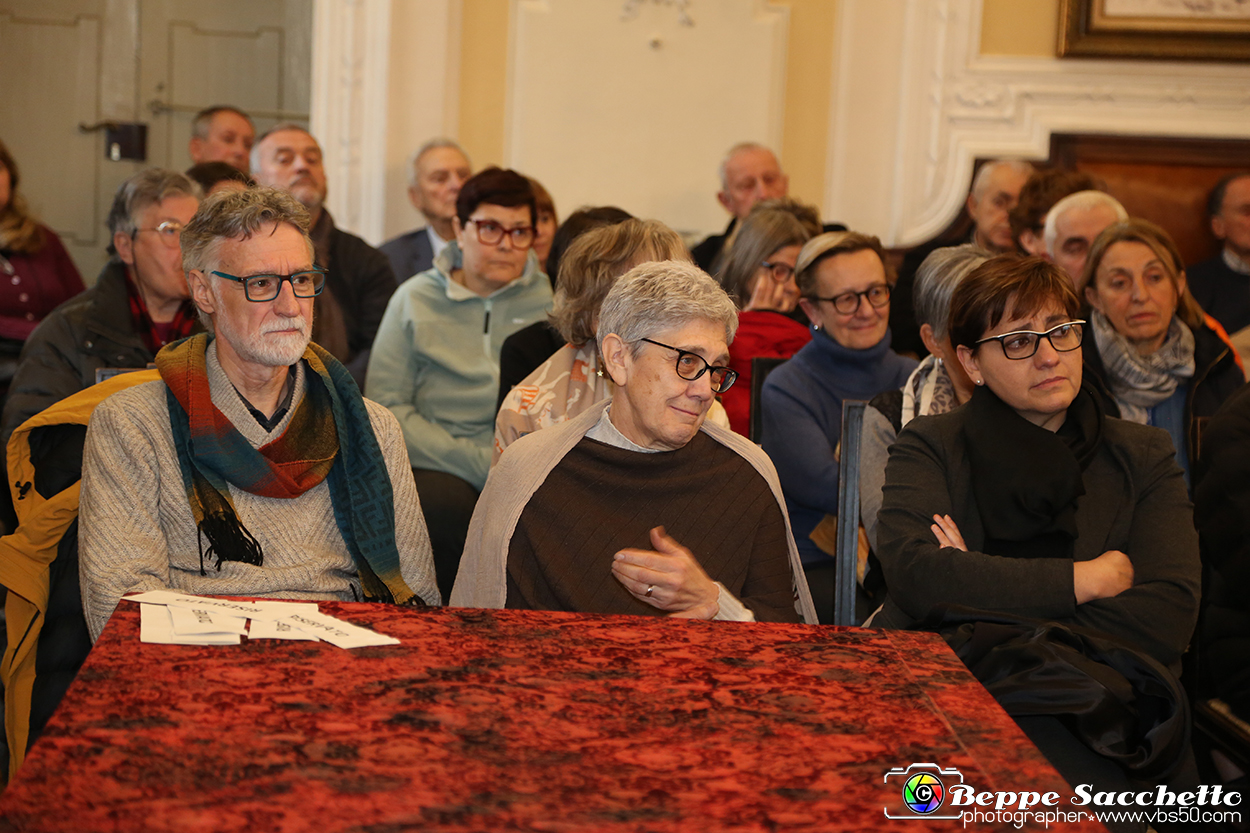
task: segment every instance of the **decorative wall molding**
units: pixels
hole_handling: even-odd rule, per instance
[[[377,243],[383,238],[386,206],[387,90],[392,0],[314,0],[310,129],[322,147],[328,183],[327,205],[338,226]]]
[[[686,26],[694,26],[695,22],[689,12],[690,0],[650,0],[652,4],[667,6],[676,8],[679,23]],[[634,19],[639,15],[640,7],[648,0],[624,0],[621,16],[621,21],[629,21]]]
[[[974,161],[979,157],[1012,156],[1041,159],[1047,156],[1051,132],[1073,132],[1165,136],[1244,137],[1250,116],[1250,66],[1224,64],[990,56],[979,55],[982,0],[907,0],[893,8],[872,0],[840,0],[838,41],[825,215],[878,235],[889,245],[909,245],[938,233],[955,217],[966,196]]]

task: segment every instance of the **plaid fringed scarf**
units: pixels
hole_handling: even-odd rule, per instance
[[[179,308],[173,320],[163,328],[159,327],[152,320],[142,296],[129,273],[126,278],[126,286],[131,315],[137,331],[149,351],[154,355],[167,343],[172,343],[190,335],[199,319],[190,300],[185,301]]]
[[[387,468],[358,388],[345,367],[313,342],[301,358],[307,364],[306,392],[281,437],[256,450],[211,401],[206,359],[209,334],[200,334],[164,347],[154,359],[166,387],[170,421],[186,492],[200,534],[209,540],[208,555],[216,555],[218,571],[223,560],[263,565],[262,548],[238,518],[230,498],[229,485],[259,496],[293,499],[327,479],[337,525],[355,561],[366,599],[402,604],[424,604],[402,580],[394,531],[393,494]]]

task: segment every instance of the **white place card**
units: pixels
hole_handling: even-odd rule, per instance
[[[249,639],[273,639],[296,640],[319,641],[319,637],[297,627],[288,620],[261,620],[253,619],[250,624],[248,635]]]
[[[157,644],[202,645],[216,645],[239,644],[242,636],[236,633],[182,634],[175,634],[169,608],[163,605],[153,604],[142,604],[140,609],[141,613],[141,623],[140,634],[141,642]]]
[[[184,594],[168,590],[151,590],[123,597],[123,600],[141,603],[141,641],[163,644],[238,644],[244,632],[252,639],[322,640],[341,648],[350,648],[400,644],[400,640],[335,618],[319,611],[316,603],[263,600],[255,602],[243,602]]]
[[[349,648],[401,644],[399,639],[383,635],[371,630],[357,626],[318,612],[319,613],[299,613],[288,616],[285,620],[301,630],[317,635],[321,639],[341,648]]]
[[[267,600],[255,602],[245,602],[191,595],[165,590],[156,590],[123,597],[123,600],[218,612],[247,618],[269,620],[281,619],[294,612],[313,613],[317,612],[316,602],[296,602]]]
[[[174,633],[179,635],[200,634],[246,634],[247,618],[225,614],[219,612],[193,608],[167,607],[172,623]]]

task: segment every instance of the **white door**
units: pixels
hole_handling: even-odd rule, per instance
[[[198,0],[0,0],[0,54],[3,58],[3,94],[0,98],[0,135],[21,168],[21,190],[38,216],[61,236],[88,284],[92,283],[107,258],[107,213],[118,184],[132,173],[151,165],[184,169],[191,163],[186,151],[192,117],[200,108],[227,103],[252,113],[259,132],[280,121],[308,122],[312,0],[215,0],[209,4]],[[80,129],[109,121],[148,123],[147,161],[112,161],[106,158],[104,132]]]

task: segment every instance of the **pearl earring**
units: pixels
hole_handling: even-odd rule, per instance
[[[975,381],[976,385],[980,386],[984,385],[984,381],[983,379],[979,379]]]

